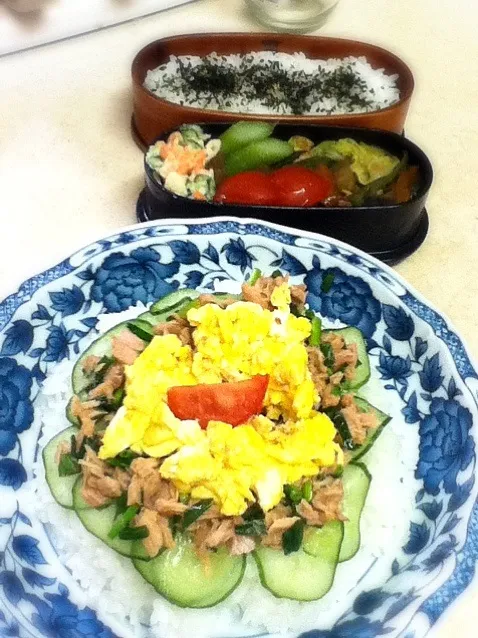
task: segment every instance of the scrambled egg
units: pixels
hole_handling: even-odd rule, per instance
[[[267,511],[279,503],[282,497],[284,484],[291,483],[305,476],[315,476],[321,467],[334,465],[341,453],[339,447],[333,443],[335,428],[326,415],[316,413],[311,419],[295,422],[292,433],[284,432],[274,440],[262,435],[254,428],[254,423],[236,427],[220,422],[210,422],[203,439],[192,445],[186,445],[163,461],[160,471],[165,478],[172,479],[181,491],[190,492],[193,498],[212,498],[220,504],[221,510],[225,515],[238,515],[243,513],[249,503],[257,499],[263,510]]]
[[[156,336],[131,366],[126,367],[126,395],[124,404],[106,430],[99,456],[103,459],[111,458],[127,448],[150,456],[164,459],[160,469],[162,476],[173,481],[181,492],[190,493],[193,498],[213,498],[225,515],[239,515],[256,499],[266,512],[282,500],[283,486],[306,476],[314,476],[324,467],[342,463],[342,451],[334,441],[336,431],[330,419],[313,409],[319,399],[310,375],[305,341],[311,332],[308,319],[293,316],[289,311],[290,291],[285,283],[273,291],[272,302],[277,309],[272,312],[250,302],[237,302],[223,309],[213,303],[189,310],[187,319],[195,328],[193,335],[195,348],[183,345],[176,335]],[[197,421],[180,421],[167,406],[167,389],[172,386],[216,383],[246,379],[259,375],[269,374],[269,384],[264,403],[264,414],[254,417],[246,424],[237,427],[218,421],[211,421],[205,431]]]

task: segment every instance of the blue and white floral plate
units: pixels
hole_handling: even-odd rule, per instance
[[[28,486],[38,449],[39,427],[35,417],[35,402],[43,381],[62,360],[76,357],[95,328],[97,314],[121,311],[138,302],[148,303],[182,286],[212,288],[214,280],[243,280],[255,266],[267,272],[279,268],[308,285],[308,303],[327,319],[359,327],[366,336],[375,375],[393,405],[399,405],[394,418],[401,420],[404,436],[409,432],[419,436],[418,461],[414,475],[419,484],[404,546],[387,566],[382,585],[358,593],[345,613],[331,627],[310,632],[307,638],[374,638],[378,636],[421,638],[473,579],[478,551],[478,508],[474,505],[478,486],[475,481],[478,375],[462,342],[448,322],[391,270],[363,253],[328,238],[255,221],[217,218],[188,224],[173,220],[137,226],[90,245],[51,269],[27,281],[0,306],[0,635],[63,638],[111,638],[114,634],[92,608],[83,608],[80,592],[52,548],[45,530],[34,515]],[[321,282],[328,273],[334,274],[332,287],[324,293]]]

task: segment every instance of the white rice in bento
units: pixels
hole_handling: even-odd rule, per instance
[[[212,53],[202,58],[195,56],[171,56],[166,63],[147,72],[143,85],[156,96],[180,105],[238,113],[331,115],[377,111],[392,105],[401,98],[397,83],[398,75],[385,73],[384,69],[374,69],[364,57],[348,57],[341,59],[310,59],[301,53],[289,54],[277,52],[263,51],[244,55],[240,54],[222,55]]]
[[[405,542],[417,487],[414,473],[418,452],[418,435],[408,428],[404,439],[401,418],[393,418],[365,459],[373,478],[362,517],[361,527],[362,547],[354,558],[338,567],[333,587],[324,598],[316,602],[299,602],[276,598],[261,586],[254,561],[250,559],[242,583],[227,599],[215,607],[199,610],[181,609],[166,601],[138,574],[130,560],[117,554],[85,530],[73,511],[63,509],[55,502],[46,483],[41,459],[36,465],[34,485],[37,516],[46,526],[60,559],[78,583],[84,603],[96,610],[105,624],[111,624],[118,635],[130,638],[146,638],[227,637],[253,635],[263,631],[284,634],[329,626],[347,609],[359,591],[379,586],[389,574],[391,562]],[[48,377],[36,402],[37,413],[42,423],[41,448],[57,433],[68,426],[65,416],[65,407],[71,393],[70,377],[74,361],[62,361]],[[392,397],[384,396],[379,380],[372,378],[368,384],[367,396],[378,408],[400,415]],[[122,313],[101,316],[97,327],[101,333],[123,320],[137,316],[144,308],[136,307]],[[367,572],[357,587],[353,585]]]

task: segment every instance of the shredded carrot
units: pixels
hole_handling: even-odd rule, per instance
[[[163,160],[165,160],[169,154],[170,149],[169,148],[165,143],[162,143],[160,149],[160,158]]]

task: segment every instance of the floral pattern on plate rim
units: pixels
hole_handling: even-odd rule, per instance
[[[27,281],[0,306],[0,485],[17,499],[10,515],[0,519],[0,636],[38,635],[71,638],[115,636],[91,610],[71,601],[69,589],[55,577],[54,562],[56,558],[40,525],[28,517],[21,504],[21,488],[28,480],[39,434],[35,429],[34,399],[52,366],[81,352],[83,340],[95,329],[97,314],[123,310],[139,301],[146,304],[181,287],[212,289],[214,280],[242,280],[256,265],[266,270],[279,268],[308,285],[310,306],[326,318],[359,327],[367,338],[369,353],[385,390],[399,396],[404,424],[418,429],[420,440],[416,477],[423,484],[415,497],[416,507],[405,546],[390,566],[390,575],[382,587],[360,593],[346,613],[329,629],[307,632],[302,638],[372,638],[383,635],[421,638],[473,579],[478,551],[478,509],[474,504],[478,487],[475,483],[476,448],[477,374],[461,341],[444,317],[421,300],[395,273],[372,258],[336,241],[264,223],[220,220],[200,224],[149,224],[133,228],[91,245],[49,270]],[[322,286],[325,278],[333,285]]]

